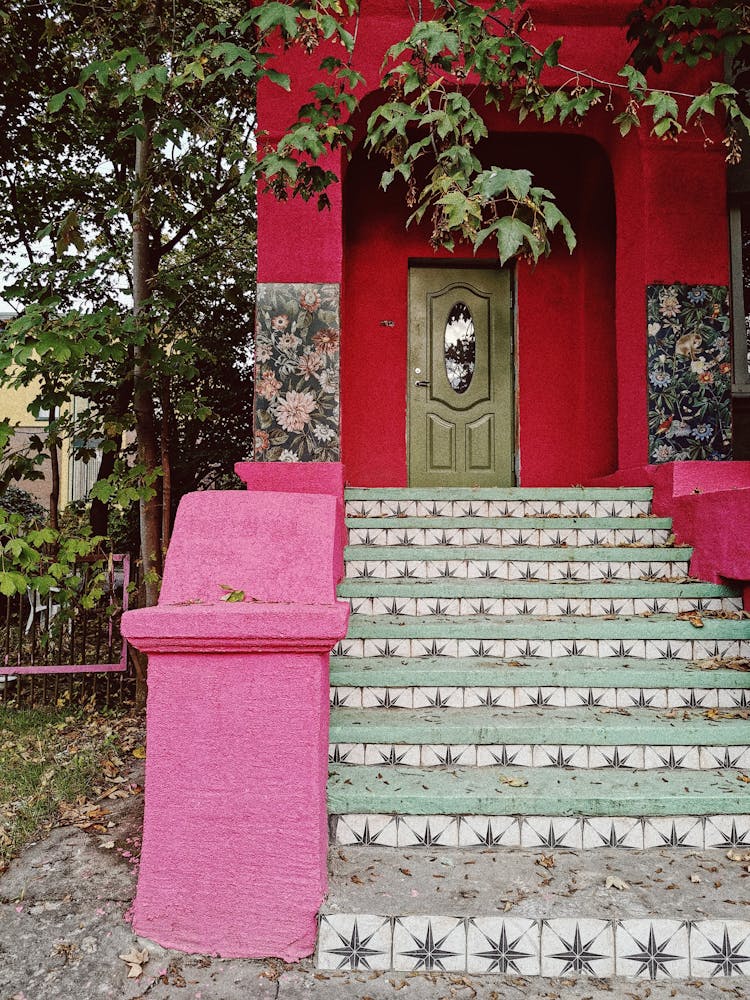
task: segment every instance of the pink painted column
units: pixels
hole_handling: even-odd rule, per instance
[[[278,957],[291,962],[311,953],[315,946],[316,916],[326,890],[326,787],[328,727],[328,653],[346,631],[348,605],[335,599],[336,501],[331,495],[208,492],[189,495],[180,504],[158,607],[127,613],[122,630],[132,644],[149,653],[148,733],[143,851],[132,921],[137,932],[167,947],[228,957]],[[243,601],[223,602],[224,586],[245,592]]]

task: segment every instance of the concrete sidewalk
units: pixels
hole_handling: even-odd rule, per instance
[[[544,980],[540,979],[387,973],[341,973],[316,971],[311,960],[291,967],[277,961],[228,960],[171,952],[135,936],[126,916],[135,889],[142,801],[141,797],[107,803],[112,826],[106,836],[71,827],[57,828],[38,843],[31,844],[0,879],[0,1000],[139,1000],[339,1000],[503,1000],[516,997],[544,1000],[664,1000],[683,997],[687,1000],[727,1000],[750,997],[750,986],[726,980],[709,983],[642,983],[580,979]],[[149,957],[139,978],[128,979],[128,964],[119,957],[135,948],[148,949]]]

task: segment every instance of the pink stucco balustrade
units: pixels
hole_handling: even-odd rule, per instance
[[[694,550],[690,565],[691,575],[712,582],[731,581],[743,588],[745,609],[750,610],[750,462],[734,462],[685,461],[620,470],[611,476],[591,481],[591,485],[636,486],[651,485],[654,491],[652,508],[655,515],[672,517],[676,542],[692,545]]]
[[[326,889],[326,785],[328,718],[328,653],[346,631],[348,606],[335,600],[335,578],[339,560],[335,496],[260,492],[209,492],[189,495],[181,503],[166,564],[159,606],[126,613],[122,630],[132,644],[149,654],[148,734],[143,848],[137,893],[132,912],[135,931],[168,947],[229,957],[278,957],[291,962],[314,951],[317,914]],[[245,592],[243,602],[224,603],[222,585]]]

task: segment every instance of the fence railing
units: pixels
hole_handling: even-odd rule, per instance
[[[72,594],[67,587],[64,597],[58,587],[43,595],[29,588],[26,593],[0,599],[0,704],[25,706],[44,704],[87,704],[108,705],[132,700],[136,679],[128,660],[127,644],[120,632],[120,616],[129,607],[130,555],[109,556],[99,598],[88,607],[82,596],[90,593],[91,575],[101,573],[101,562],[82,562],[76,566],[77,584]]]

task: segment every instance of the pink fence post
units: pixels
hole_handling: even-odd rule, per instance
[[[338,564],[336,499],[332,496],[265,492],[210,492],[188,495],[180,505],[167,560],[159,606],[126,613],[122,631],[133,645],[149,654],[146,789],[143,847],[133,922],[136,931],[168,947],[229,957],[279,957],[290,962],[313,952],[317,915],[326,887],[326,785],[329,699],[327,655],[346,630],[349,606],[335,599],[335,568]],[[243,592],[244,600],[222,600],[230,591]]]

